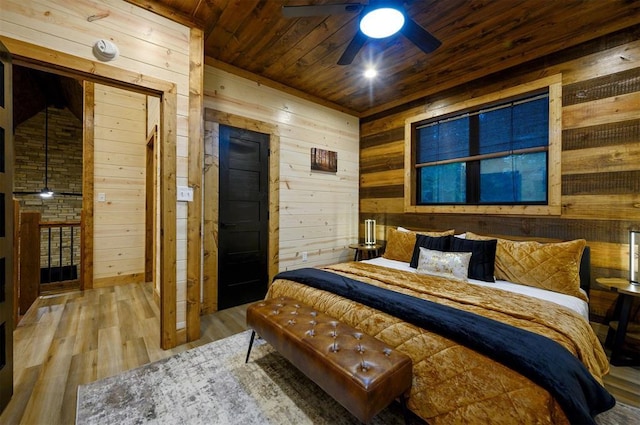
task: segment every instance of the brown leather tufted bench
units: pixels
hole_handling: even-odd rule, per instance
[[[408,356],[390,348],[378,340],[290,298],[282,297],[255,303],[248,307],[246,315],[247,325],[253,330],[246,360],[248,362],[256,332],[268,342],[283,356],[361,421],[367,423],[380,411],[399,396],[406,416],[405,398],[411,386],[412,376],[412,362]]]

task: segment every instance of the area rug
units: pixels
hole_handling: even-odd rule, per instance
[[[247,331],[135,369],[79,387],[76,420],[76,424],[182,424],[186,425],[213,424],[225,425],[236,424],[359,424],[358,420],[277,353],[263,340],[256,338],[249,363],[244,363],[251,332]],[[372,424],[404,424],[400,404],[394,403],[373,419]]]
[[[234,424],[359,424],[358,420],[291,365],[263,340],[255,340],[249,363],[244,363],[250,335],[247,331],[117,375],[79,387],[76,421],[77,425],[100,424],[182,424],[188,425],[211,424],[227,425]],[[618,403],[615,408],[596,417],[598,425],[615,425],[640,423],[640,410]],[[404,419],[399,405],[394,403],[374,418],[371,424],[404,424]]]

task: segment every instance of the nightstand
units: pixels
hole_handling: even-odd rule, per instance
[[[631,284],[629,280],[618,278],[596,278],[598,284],[608,288],[612,291],[619,293],[614,310],[613,320],[609,324],[609,329],[606,340],[605,346],[611,345],[612,350],[610,360],[611,365],[620,366],[640,365],[640,356],[636,355],[632,357],[623,355],[623,345],[628,331],[631,307],[632,303],[634,297],[640,297],[640,286]]]
[[[380,255],[380,251],[382,248],[382,244],[375,244],[371,245],[369,244],[360,243],[356,244],[350,244],[348,247],[355,250],[354,257],[354,261],[358,261],[364,259],[369,259],[377,257]]]

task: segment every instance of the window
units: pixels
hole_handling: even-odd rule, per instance
[[[561,105],[561,76],[557,75],[500,92],[446,107],[407,120],[405,132],[406,159],[405,166],[410,168],[405,174],[405,212],[441,212],[527,214],[560,214],[560,205]]]
[[[425,123],[418,123],[415,127],[417,159],[417,204],[547,204],[547,155],[549,127],[549,115],[548,92],[514,101],[474,110],[444,119],[431,120]]]

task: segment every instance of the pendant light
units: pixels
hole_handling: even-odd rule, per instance
[[[48,188],[48,102],[46,102],[45,113],[45,174],[44,183],[45,183],[44,187],[39,194],[42,199],[48,199],[53,197],[54,192]]]

